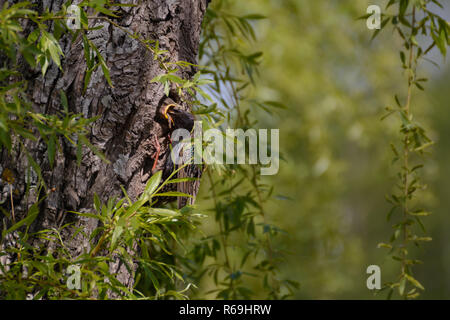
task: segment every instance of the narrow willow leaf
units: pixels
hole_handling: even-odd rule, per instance
[[[146,185],[145,191],[144,192],[146,197],[149,198],[151,197],[159,185],[161,181],[162,173],[162,171],[158,171],[150,178]]]
[[[420,210],[422,211],[413,212],[409,212],[410,215],[417,216],[427,216],[433,214],[430,212],[424,211]]]
[[[192,195],[187,194],[185,193],[174,191],[169,191],[171,192],[158,193],[153,196],[157,197],[156,196],[162,197],[167,196],[180,197],[191,197],[192,199]]]
[[[178,212],[170,209],[158,208],[149,208],[149,213],[154,214],[156,214],[161,216],[172,217],[179,216],[182,214]]]

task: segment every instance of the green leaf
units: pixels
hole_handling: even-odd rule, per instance
[[[195,181],[200,179],[198,178],[190,177],[186,177],[184,178],[180,178],[172,179],[166,182],[168,184],[184,182]]]
[[[156,196],[162,197],[164,196],[183,197],[191,197],[192,199],[192,195],[187,194],[185,193],[174,191],[169,191],[171,192],[158,193],[153,196],[157,197]]]
[[[101,203],[99,198],[97,194],[95,192],[94,195],[94,209],[98,212],[100,213],[101,209]]]
[[[62,90],[60,90],[60,93],[61,103],[63,107],[66,114],[68,113],[68,102],[67,97],[64,91]]]
[[[119,238],[123,232],[124,230],[123,226],[117,225],[114,230],[113,233],[111,240],[111,246],[110,244],[111,251],[115,249],[117,242]]]
[[[12,146],[11,137],[9,130],[5,131],[6,130],[0,130],[0,140],[4,147],[6,147],[8,151],[11,151]]]
[[[399,13],[400,16],[404,16],[408,7],[409,3],[409,0],[400,0]]]
[[[150,199],[155,191],[159,185],[161,181],[162,173],[162,171],[158,171],[149,179],[146,185],[144,193],[145,196],[144,196],[147,200]]]
[[[167,80],[164,84],[164,93],[168,98],[170,91],[170,86],[168,81]]]
[[[167,217],[172,217],[179,216],[182,214],[178,212],[170,209],[158,208],[149,208],[149,213]]]
[[[48,142],[47,147],[48,156],[50,164],[50,167],[53,168],[54,160],[55,160],[56,148],[56,137],[55,135],[51,135]]]
[[[185,81],[186,80],[182,79],[179,77],[173,74],[167,74],[165,77],[169,80],[175,83],[183,84]]]
[[[406,279],[416,287],[422,290],[426,290],[425,289],[420,282],[411,276],[412,275],[405,274]]]
[[[111,88],[115,88],[114,87],[111,80],[110,75],[109,69],[103,57],[97,47],[89,40],[88,41],[88,42],[90,46],[96,53],[101,67],[105,77],[108,83]]]
[[[104,61],[102,62],[101,63],[101,67],[105,77],[108,83],[111,88],[114,88],[110,77],[110,73],[109,69]]]
[[[414,237],[410,240],[417,241],[422,241],[427,242],[432,241],[432,237]]]
[[[410,215],[417,216],[426,216],[431,215],[431,212],[427,212],[427,211],[420,210],[420,211],[413,212],[409,212]]]
[[[372,13],[369,13],[365,14],[355,19],[357,20],[365,20],[372,16],[374,14]]]
[[[402,278],[400,281],[399,286],[399,290],[398,288],[400,296],[403,296],[404,294],[404,292],[406,284],[406,279],[407,278],[403,277]]]
[[[443,29],[442,27],[438,40],[437,45],[441,52],[444,57],[446,56],[447,50],[447,38],[444,27]]]

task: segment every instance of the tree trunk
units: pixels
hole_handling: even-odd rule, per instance
[[[81,166],[76,165],[76,148],[65,140],[59,139],[63,147],[59,152],[51,169],[46,152],[46,144],[41,141],[27,143],[27,148],[41,167],[44,180],[50,191],[40,207],[40,212],[32,227],[33,231],[60,226],[65,223],[74,221],[88,233],[98,226],[96,220],[84,218],[78,219],[67,211],[93,212],[93,196],[95,192],[104,203],[112,197],[122,197],[120,185],[124,187],[130,197],[135,200],[142,192],[152,172],[156,137],[161,147],[157,169],[162,169],[168,155],[169,142],[160,123],[155,120],[159,103],[164,97],[164,89],[160,83],[150,83],[151,79],[164,72],[148,50],[143,45],[127,36],[125,32],[103,20],[89,20],[89,26],[103,25],[103,29],[88,31],[87,36],[98,48],[109,66],[113,89],[108,85],[100,67],[93,74],[85,93],[83,89],[86,66],[81,37],[72,42],[69,36],[64,36],[60,43],[64,53],[61,72],[55,65],[50,66],[44,78],[35,71],[29,71],[28,95],[35,111],[43,113],[54,113],[61,110],[60,90],[65,91],[69,102],[69,110],[74,113],[81,113],[86,117],[99,117],[92,127],[90,138],[91,143],[105,154],[110,163],[106,163],[87,148],[83,148]],[[159,40],[160,48],[168,51],[169,60],[173,62],[183,60],[196,65],[202,18],[207,6],[207,0],[153,0],[149,1],[129,0],[121,3],[134,3],[136,7],[124,7],[120,9],[121,17],[112,20],[132,33],[137,33],[141,38]],[[22,217],[38,195],[26,196],[26,169],[28,165],[27,157],[16,148],[10,156],[5,149],[1,153],[1,166],[13,171],[15,178],[14,207],[17,221]],[[68,232],[63,236],[75,257],[89,246],[87,239],[80,237],[70,240],[71,236]],[[35,1],[40,10],[59,11],[64,0]],[[115,264],[121,282],[131,285],[132,279],[124,267]],[[184,78],[190,78],[196,71],[194,67],[179,73]],[[35,174],[30,184],[38,183]],[[0,227],[4,227],[6,220],[2,221]]]

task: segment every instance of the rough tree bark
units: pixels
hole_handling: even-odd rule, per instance
[[[89,117],[100,116],[91,129],[90,141],[105,154],[110,163],[104,162],[87,149],[83,149],[81,167],[76,164],[76,148],[61,139],[63,147],[57,155],[53,169],[50,168],[45,145],[42,141],[27,144],[28,148],[41,167],[45,182],[49,188],[54,188],[42,204],[39,215],[32,227],[34,231],[59,226],[76,218],[66,212],[72,210],[82,212],[92,212],[94,192],[104,201],[114,196],[121,197],[121,184],[133,200],[140,195],[151,174],[156,136],[161,146],[161,151],[157,169],[162,169],[168,155],[168,142],[161,124],[155,120],[158,104],[164,96],[162,84],[149,82],[153,78],[163,72],[151,54],[138,41],[130,39],[123,31],[102,20],[91,20],[90,26],[103,25],[103,29],[88,31],[88,38],[99,48],[109,67],[114,88],[109,87],[100,68],[93,74],[87,90],[83,94],[84,74],[86,69],[81,38],[72,43],[69,37],[64,37],[60,43],[64,52],[62,71],[52,64],[44,78],[35,71],[29,71],[29,99],[37,112],[53,113],[61,109],[59,91],[64,89],[68,98],[70,111]],[[149,1],[129,0],[121,3],[134,3],[136,7],[124,7],[120,9],[121,17],[113,20],[133,33],[138,33],[142,38],[159,40],[161,48],[167,50],[171,62],[182,60],[196,64],[202,19],[208,0],[153,0]],[[33,197],[25,197],[25,174],[28,164],[26,156],[17,149],[10,155],[2,149],[0,162],[2,167],[11,169],[15,176],[14,189],[14,203],[16,215],[19,219],[34,201]],[[74,257],[90,244],[79,236],[69,242],[71,234],[63,234]],[[40,9],[59,10],[64,0],[33,1]],[[120,281],[130,285],[132,280],[123,266],[115,265]],[[81,218],[77,222],[88,233],[96,227],[97,221]],[[188,79],[197,71],[192,69],[182,71],[181,76]],[[6,220],[2,220],[0,227],[4,227]],[[38,180],[34,177],[32,184]]]

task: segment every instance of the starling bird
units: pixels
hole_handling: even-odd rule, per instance
[[[177,191],[193,196],[191,197],[178,197],[178,208],[182,208],[186,205],[193,205],[200,185],[200,178],[202,174],[202,170],[201,165],[194,164],[194,149],[191,141],[187,142],[179,141],[172,141],[170,136],[174,130],[182,128],[188,130],[192,134],[195,119],[191,112],[183,110],[181,106],[169,98],[166,98],[162,104],[160,111],[163,118],[168,122],[169,130],[169,137],[172,144],[172,148],[173,160],[170,154],[167,160],[164,171],[163,176],[168,176],[181,165],[182,167],[177,173],[177,178],[195,178],[195,180],[180,182],[177,185]],[[186,147],[189,149],[185,151]]]

